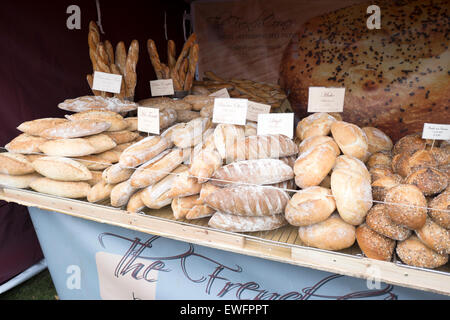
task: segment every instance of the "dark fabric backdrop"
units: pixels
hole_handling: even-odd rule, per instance
[[[20,133],[16,128],[21,122],[44,117],[63,117],[65,112],[57,108],[57,104],[65,99],[91,94],[86,79],[86,75],[93,72],[89,57],[87,40],[89,20],[97,20],[96,0],[65,0],[43,1],[17,0],[15,1],[2,1],[0,15],[0,147],[4,145]],[[139,0],[118,1],[112,0],[100,0],[101,20],[105,34],[101,35],[101,40],[110,40],[114,47],[120,41],[124,41],[127,48],[133,39],[139,40],[140,50],[137,71],[138,79],[135,100],[150,97],[149,81],[156,79],[146,48],[146,41],[150,38],[154,40],[162,60],[166,59],[167,45],[164,29],[164,11],[167,17],[167,37],[175,41],[178,53],[184,42],[182,22],[183,13],[190,10],[188,1],[177,0],[169,1],[155,0],[151,1]],[[0,284],[11,278],[42,258],[42,254],[26,208],[17,205],[0,202]],[[67,7],[75,4],[81,8],[81,30],[69,30],[66,26],[66,20],[71,15],[66,13]]]

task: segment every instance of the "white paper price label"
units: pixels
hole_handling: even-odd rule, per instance
[[[258,114],[257,135],[277,134],[281,134],[285,135],[291,139],[293,138],[294,128],[294,113],[270,113],[266,114]]]
[[[271,107],[270,105],[258,103],[249,100],[248,103],[247,115],[247,119],[251,121],[258,121],[258,114],[265,113],[270,113]]]
[[[444,124],[437,124],[425,123],[423,128],[422,139],[443,140],[450,140],[450,125]]]
[[[215,98],[214,101],[213,117],[212,121],[215,123],[231,124],[240,125],[245,125],[246,121],[248,101],[247,99],[229,98]]]
[[[95,71],[94,73],[92,90],[96,90],[105,92],[116,93],[120,93],[121,86],[122,80],[122,75],[118,75],[114,74]]]
[[[172,95],[174,94],[174,90],[173,83],[172,79],[163,79],[161,80],[156,80],[150,81],[150,87],[152,96],[161,96]]]
[[[308,104],[307,112],[343,112],[344,101],[345,95],[345,88],[338,88],[316,87],[309,87]]]
[[[150,133],[155,134],[160,134],[159,111],[160,110],[156,108],[142,107],[138,107],[138,131]]]
[[[227,89],[226,88],[222,88],[224,89],[221,89],[209,95],[210,96],[218,98],[230,98],[230,96]]]

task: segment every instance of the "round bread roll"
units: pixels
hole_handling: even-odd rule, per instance
[[[396,250],[397,255],[401,260],[405,264],[418,267],[431,268],[436,268],[446,264],[448,261],[448,254],[440,254],[429,248],[417,237],[417,236],[413,235],[407,239],[403,241],[398,242]]]
[[[362,223],[368,211],[372,205],[372,196],[370,175],[363,163],[358,159],[344,155],[338,157],[334,168],[331,175],[331,190],[335,198],[337,210],[344,221],[353,225],[358,225]]]
[[[377,204],[370,209],[366,217],[366,223],[371,229],[380,234],[391,239],[401,241],[407,239],[412,233],[412,231],[408,229],[396,224],[392,221],[387,213],[385,204]]]
[[[288,203],[285,209],[285,218],[291,225],[298,226],[306,226],[326,220],[334,211],[336,207],[335,201],[331,193],[331,190],[322,187],[314,186],[315,187],[310,187],[295,193]]]
[[[354,244],[356,235],[354,226],[347,223],[339,217],[339,215],[334,213],[326,220],[312,225],[300,227],[298,231],[300,239],[306,246],[335,251],[344,249],[350,247]]]
[[[74,160],[68,158],[60,157],[47,156],[35,160],[32,164],[35,170],[43,176],[54,180],[63,181],[86,181],[92,179],[92,175],[88,168],[82,164]]]
[[[420,189],[413,185],[401,184],[390,189],[385,196],[385,200],[387,207],[387,211],[393,222],[413,230],[420,229],[425,223],[427,215],[427,202],[423,194]]]
[[[294,166],[295,182],[299,188],[305,188],[319,185],[332,169],[335,164],[336,158],[336,151],[328,144],[321,144],[302,153],[296,160]]]
[[[40,174],[36,173],[27,174],[23,175],[16,175],[16,176],[5,174],[1,174],[0,172],[0,185],[1,185],[14,188],[18,188],[22,189],[29,188],[30,185],[33,181],[42,177]]]
[[[372,190],[373,199],[377,201],[384,201],[384,199],[388,190],[402,183],[402,177],[398,175],[392,175],[394,176],[384,177],[376,180],[371,184]]]
[[[382,151],[378,151],[380,152],[373,153],[368,159],[366,163],[366,164],[369,169],[376,166],[382,166],[386,167],[391,168],[392,164],[392,157],[390,153],[391,152]]]
[[[15,175],[22,175],[29,174],[35,172],[35,170],[32,165],[28,160],[27,156],[20,154],[16,154],[8,152],[3,152],[5,153],[0,153],[0,173],[4,174]]]
[[[450,191],[445,191],[430,201],[429,206],[428,212],[429,216],[433,219],[433,221],[444,228],[448,230],[450,229]]]
[[[382,166],[378,166],[377,164],[377,166],[370,168],[369,172],[371,177],[371,181],[375,181],[382,178],[389,177],[398,176],[402,177],[400,175],[396,174],[388,167]]]
[[[425,196],[430,196],[441,192],[447,188],[448,182],[448,178],[446,174],[441,172],[435,168],[427,168],[419,169],[412,173],[405,179],[405,183],[414,185],[418,187],[422,191]]]
[[[363,161],[367,160],[369,155],[368,150],[368,140],[366,135],[362,129],[357,126],[353,124],[342,121],[337,121],[332,124],[331,128],[331,132],[334,139],[343,153],[343,154],[351,156]]]
[[[425,225],[421,228],[415,231],[418,238],[427,246],[440,254],[450,254],[450,231],[438,225],[437,223],[433,222],[431,218],[427,218]]]
[[[296,131],[296,136],[302,140],[306,139],[313,136],[327,136],[330,132],[332,123],[336,122],[336,119],[332,116],[326,113],[314,113],[304,118],[297,124]]]
[[[43,177],[35,180],[30,183],[30,187],[34,190],[38,192],[66,198],[75,198],[73,199],[82,198],[86,198],[91,188],[87,182],[78,182],[58,181],[51,179]]]
[[[426,145],[426,141],[416,134],[412,134],[403,137],[396,142],[393,148],[392,152],[394,156],[401,153],[405,153],[411,155],[416,152],[416,151],[425,149]]]
[[[396,241],[382,235],[374,231],[367,226],[367,224],[363,224],[356,228],[356,239],[359,246],[362,251],[368,258],[385,261],[391,261],[392,257],[395,247]]]
[[[409,174],[408,161],[411,155],[407,153],[400,153],[393,156],[391,165],[392,167],[392,171],[402,176],[403,177],[407,177]]]
[[[368,150],[371,154],[382,151],[389,151],[393,148],[393,144],[392,141],[384,132],[377,128],[373,127],[363,127],[362,129],[365,133],[368,139]]]
[[[336,143],[331,137],[327,136],[313,136],[303,140],[299,145],[299,154],[301,154],[314,147],[319,146],[317,145],[327,144],[335,150],[336,154],[336,156],[339,156],[340,152],[339,146]]]

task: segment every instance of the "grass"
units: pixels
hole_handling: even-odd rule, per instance
[[[56,290],[53,283],[48,269],[46,269],[41,272],[28,280],[17,286],[0,295],[0,300],[56,300],[58,299]]]

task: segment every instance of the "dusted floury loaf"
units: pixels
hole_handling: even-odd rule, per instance
[[[382,24],[379,30],[371,30],[367,28],[367,7],[375,3],[367,2],[340,9],[313,18],[302,25],[297,35],[293,36],[283,55],[280,71],[280,84],[289,94],[288,98],[297,116],[301,119],[307,113],[308,88],[312,86],[339,87],[346,87],[343,116],[343,120],[363,127],[370,126],[379,128],[395,141],[406,134],[421,130],[424,122],[439,123],[448,116],[448,102],[450,98],[448,69],[450,54],[448,45],[449,13],[448,0],[416,0],[394,1],[382,0],[376,2],[382,13]]]

